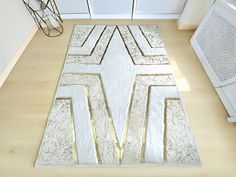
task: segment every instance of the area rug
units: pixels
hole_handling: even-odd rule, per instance
[[[192,135],[183,105],[178,93],[167,54],[159,34],[157,26],[116,26],[94,25],[75,25],[63,68],[49,116],[39,152],[36,162],[36,166],[83,166],[144,165],[177,164],[186,165],[200,165],[200,160],[196,144]]]

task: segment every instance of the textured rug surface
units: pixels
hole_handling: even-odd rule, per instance
[[[162,41],[159,35],[157,26],[119,26],[89,25],[75,25],[64,65],[53,102],[35,166],[94,166],[111,165],[178,164],[185,164],[196,165],[200,164],[199,154],[180,98],[178,93],[170,64]]]

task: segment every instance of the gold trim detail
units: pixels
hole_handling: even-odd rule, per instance
[[[86,94],[88,102],[88,106],[90,115],[90,123],[91,121],[90,125],[91,123],[92,133],[93,139],[96,151],[97,163],[100,164],[102,163],[102,159],[100,154],[97,140],[96,135],[96,130],[95,126],[93,113],[91,109],[92,105],[91,107],[91,103],[90,99],[88,86],[85,86],[87,90]]]
[[[166,163],[167,163],[167,148],[166,144],[167,138],[167,132],[166,134],[167,130],[167,104],[169,100],[182,100],[179,98],[165,98],[165,99],[164,103],[165,102],[164,106],[165,104],[164,111],[164,129],[163,144],[164,148],[163,153],[163,162]]]
[[[99,86],[102,96],[103,94],[104,99],[103,101],[106,107],[108,115],[108,121],[113,137],[114,142],[114,146],[116,150],[118,158],[119,158],[119,164],[123,163],[122,162],[123,153],[125,149],[125,144],[127,139],[128,127],[130,119],[131,110],[134,98],[135,89],[137,84],[137,78],[139,77],[152,76],[156,77],[161,76],[170,76],[172,80],[174,75],[170,74],[136,74],[133,85],[131,96],[130,98],[128,112],[125,125],[124,131],[124,135],[122,145],[120,148],[118,142],[114,124],[111,113],[109,107],[107,103],[107,99],[105,93],[103,83],[100,75],[99,74],[89,73],[63,73],[62,75],[62,79],[65,75],[69,75],[88,76],[96,76],[98,80],[100,87]],[[100,153],[98,142],[96,138],[96,127],[94,123],[92,107],[91,101],[90,86],[85,84],[63,84],[63,80],[62,80],[60,86],[66,86],[81,85],[86,87],[88,91],[87,97],[88,99],[89,110],[91,117],[91,124],[93,131],[93,136],[94,138],[97,155],[98,163],[102,165],[102,159]],[[146,138],[147,124],[148,120],[147,119],[149,103],[150,89],[150,87],[154,86],[158,86],[162,87],[167,86],[177,86],[174,84],[163,84],[157,85],[153,84],[151,85],[147,85],[148,89],[146,107],[146,113],[144,125],[144,131],[143,135],[141,155],[140,162],[143,163],[144,161],[144,155],[146,142]],[[174,80],[169,81],[172,83],[173,81]],[[168,81],[163,81],[166,82]]]
[[[73,140],[73,146],[75,154],[74,152],[73,156],[74,154],[74,158],[75,164],[79,164],[78,157],[77,149],[76,144],[76,135],[75,131],[74,118],[73,106],[72,101],[72,97],[57,97],[55,100],[55,101],[60,100],[69,100],[70,102],[70,113],[71,121],[71,125]]]

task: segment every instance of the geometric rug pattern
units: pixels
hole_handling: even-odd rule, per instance
[[[167,54],[159,34],[157,26],[139,26],[135,25],[125,26],[83,25],[75,25],[63,68],[46,126],[38,156],[36,162],[36,166],[88,166],[94,166],[166,164],[185,164],[196,165],[201,164],[196,144],[192,135],[183,105],[178,93]]]

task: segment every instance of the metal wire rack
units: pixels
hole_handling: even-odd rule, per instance
[[[54,0],[22,0],[29,12],[31,14],[35,21],[37,25],[44,33],[46,35],[49,37],[56,37],[62,34],[63,32],[63,28],[62,24],[63,20],[62,20],[58,9],[56,4]]]

